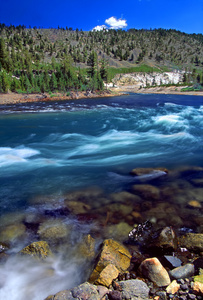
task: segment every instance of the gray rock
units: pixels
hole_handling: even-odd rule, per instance
[[[97,289],[97,286],[91,284],[87,282],[84,283],[74,288],[73,289],[61,291],[58,293],[52,296],[47,297],[45,300],[79,300],[83,299],[94,300],[100,300],[101,298],[101,297]]]
[[[176,268],[181,266],[182,262],[178,257],[173,256],[169,255],[165,255],[162,260],[163,261],[163,265],[166,267],[169,267],[171,269]]]
[[[83,299],[100,300],[100,296],[97,289],[97,286],[91,284],[87,282],[84,283],[78,286],[73,288],[71,291],[74,298],[80,300],[78,299]]]
[[[131,279],[133,280],[121,281],[119,283],[120,288],[121,286],[122,292],[122,299],[129,300],[127,299],[136,300],[145,300],[149,299],[149,288],[147,285],[147,284],[140,280],[136,279]]]
[[[182,279],[187,278],[194,275],[195,269],[193,264],[189,264],[189,263],[185,265],[174,269],[170,271],[169,270],[169,274],[172,278],[177,279]]]

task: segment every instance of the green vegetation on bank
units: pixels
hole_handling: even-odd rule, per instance
[[[109,82],[117,74],[139,72],[161,72],[176,69],[186,70],[184,79],[184,83],[197,83],[202,84],[203,80],[202,70],[203,62],[203,35],[199,34],[188,34],[173,30],[156,29],[152,30],[141,30],[131,29],[127,31],[121,30],[109,30],[85,32],[81,30],[69,28],[48,29],[36,28],[27,28],[24,26],[17,26],[0,24],[0,92],[7,92],[8,90],[21,93],[48,92],[53,94],[57,91],[67,93],[72,90],[102,90],[105,83]]]

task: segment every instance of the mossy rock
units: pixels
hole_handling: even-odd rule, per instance
[[[198,275],[194,277],[194,281],[197,282],[199,282],[203,284],[203,274],[199,275]]]
[[[48,257],[53,255],[49,247],[49,246],[46,241],[40,241],[38,242],[34,242],[31,244],[22,249],[19,253],[19,254],[29,256],[39,260],[43,260],[47,258]]]

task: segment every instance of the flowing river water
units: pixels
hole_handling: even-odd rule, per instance
[[[135,223],[149,219],[160,225],[168,225],[201,233],[203,229],[202,210],[203,194],[203,97],[174,95],[131,94],[117,97],[68,101],[27,103],[28,104],[0,105],[0,242],[6,242],[9,246],[7,253],[10,258],[0,263],[0,299],[23,300],[27,299],[40,300],[63,289],[70,288],[86,280],[89,275],[89,262],[81,256],[78,249],[83,237],[90,233],[96,240],[96,246],[106,237],[124,240],[124,236],[115,235],[120,222],[131,229]],[[41,239],[40,228],[49,227],[58,222],[66,227],[67,231],[66,239],[58,241],[55,245],[55,255],[44,263],[37,263],[15,255],[23,248],[33,242]],[[139,196],[131,187],[146,184],[159,189],[159,195],[153,199]],[[150,173],[140,177],[130,175],[131,170],[138,167],[147,168],[165,167],[169,172]],[[71,210],[67,200],[78,203],[78,207]],[[129,194],[138,196],[140,200],[130,200]],[[188,206],[189,201],[196,201],[196,206],[192,207]],[[78,208],[82,202],[83,208]]]

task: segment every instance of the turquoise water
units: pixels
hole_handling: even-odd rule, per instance
[[[183,205],[182,198],[187,198],[188,192],[192,191],[190,200],[196,200],[203,203],[203,189],[192,185],[192,180],[203,177],[203,172],[179,171],[185,169],[190,170],[194,167],[203,167],[203,97],[171,95],[145,95],[133,94],[119,97],[69,101],[47,102],[0,106],[0,202],[1,224],[0,229],[4,230],[9,225],[23,223],[26,227],[26,237],[9,241],[11,246],[8,252],[11,257],[0,269],[5,278],[4,283],[0,282],[0,295],[5,299],[27,299],[25,284],[29,286],[30,298],[36,300],[41,299],[62,289],[71,287],[81,282],[85,278],[79,275],[84,267],[83,263],[74,256],[73,250],[83,235],[93,232],[100,240],[108,235],[99,236],[100,228],[95,226],[96,221],[100,222],[101,208],[112,204],[112,193],[118,193],[124,191],[131,191],[132,184],[143,184],[139,180],[129,175],[130,170],[139,167],[163,167],[168,169],[170,175],[155,179],[145,178],[144,183],[151,184],[161,189],[164,196],[160,203],[168,202],[179,214],[179,224],[183,225],[188,219],[201,215],[201,211],[187,210],[187,203]],[[28,262],[24,262],[24,267],[11,256],[25,246],[40,238],[36,233],[36,222],[29,220],[30,216],[39,217],[38,226],[49,216],[72,226],[71,246],[72,250],[66,248],[58,252],[55,259],[49,262],[48,267],[32,265]],[[82,200],[92,207],[92,222],[89,215],[81,219],[63,211],[63,200],[67,194],[92,187],[102,190],[102,196],[87,197],[83,196]],[[137,221],[131,217],[125,217],[118,211],[116,220],[112,218],[112,224],[125,221],[130,227]],[[156,214],[152,218],[159,224],[171,225],[164,215],[161,220]],[[144,207],[139,202],[139,212],[142,216],[142,221],[148,216]],[[55,271],[55,275],[51,278],[44,275],[47,267]],[[180,198],[168,198],[175,192],[180,194]],[[199,230],[201,224],[193,223],[193,230]],[[64,253],[69,253],[68,260],[60,260]],[[157,202],[150,204],[156,207]],[[104,213],[104,224],[107,218]],[[49,288],[52,281],[53,288]]]
[[[203,102],[202,97],[167,95],[131,95],[113,98],[84,100],[72,102],[44,103],[15,106],[16,113],[0,115],[0,135],[1,139],[0,156],[0,192],[2,196],[0,205],[1,211],[13,210],[20,206],[25,206],[28,198],[36,194],[42,194],[61,193],[87,186],[98,185],[105,189],[113,191],[121,188],[122,182],[114,181],[111,172],[127,175],[133,167],[159,167],[174,168],[186,165],[194,165],[203,166]],[[42,111],[39,113],[24,113],[38,110]]]

